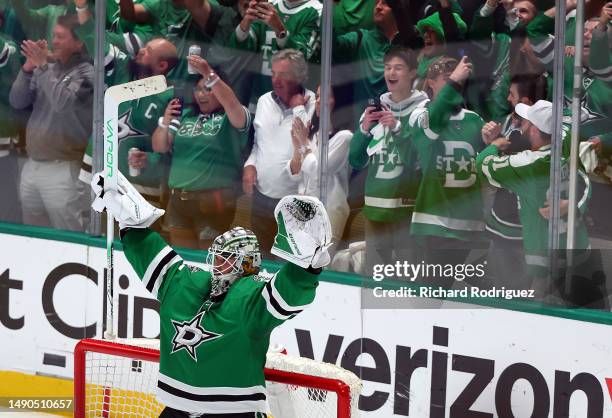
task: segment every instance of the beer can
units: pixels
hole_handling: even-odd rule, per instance
[[[132,167],[133,166],[129,164],[129,161],[131,157],[134,153],[139,151],[139,149],[134,147],[129,149],[128,154],[128,158],[129,174],[131,177],[135,177],[140,175],[142,171],[138,168]]]
[[[194,44],[189,47],[188,52],[188,56],[191,55],[195,55],[200,56],[201,54],[201,47],[197,45]],[[189,63],[188,65],[188,73],[191,74],[198,74],[198,73]]]

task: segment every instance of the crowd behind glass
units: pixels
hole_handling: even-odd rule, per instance
[[[322,4],[319,0],[106,0],[105,85],[109,86],[160,74],[165,75],[169,86],[165,92],[119,106],[119,169],[149,201],[167,212],[154,228],[175,246],[206,249],[214,237],[234,225],[249,227],[257,234],[267,259],[276,231],[273,209],[281,197],[291,194],[319,195],[320,149],[327,150],[325,203],[332,222],[334,240],[332,269],[371,276],[377,267],[398,262],[433,265],[487,264],[487,279],[477,285],[532,289],[565,305],[609,310],[604,250],[612,238],[612,226],[606,209],[610,200],[612,137],[612,2],[586,0],[583,51],[575,50],[576,0],[567,0],[563,128],[561,137],[554,136],[552,114],[555,2],[550,0],[337,0],[333,4],[331,95],[321,98]],[[94,74],[95,4],[92,0],[0,0],[0,221],[90,233],[89,186],[95,152],[92,139]],[[582,54],[582,75],[576,241],[569,286],[548,268],[548,224],[551,216],[550,187],[551,142],[562,141],[560,242],[564,245],[569,198],[567,194],[573,69],[576,54]],[[422,281],[451,288],[459,283],[439,273]],[[329,101],[330,114],[320,114],[323,100]],[[328,120],[329,132],[319,132],[323,118]]]

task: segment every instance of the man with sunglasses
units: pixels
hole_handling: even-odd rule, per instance
[[[273,210],[279,232],[275,238],[271,253],[288,261],[273,277],[258,275],[261,257],[258,239],[250,230],[236,227],[218,236],[208,250],[207,262],[211,265],[208,271],[186,265],[181,257],[155,232],[148,228],[165,212],[148,204],[119,172],[118,191],[103,190],[104,178],[100,173],[94,176],[92,187],[96,196],[92,206],[97,211],[108,210],[118,221],[125,255],[147,289],[160,303],[160,369],[158,380],[157,399],[166,406],[159,417],[167,418],[207,417],[228,418],[265,417],[268,410],[265,385],[264,368],[271,332],[285,321],[291,319],[313,302],[320,272],[330,261],[328,249],[331,244],[331,225],[324,206],[318,199],[307,196],[285,196]]]

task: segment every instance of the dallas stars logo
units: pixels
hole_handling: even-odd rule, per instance
[[[147,134],[137,129],[130,124],[130,120],[133,109],[134,108],[130,108],[130,109],[118,118],[118,136],[119,140],[121,140],[133,136],[143,136]]]
[[[185,349],[190,356],[197,362],[197,357],[196,350],[199,345],[207,341],[213,340],[222,336],[222,334],[211,332],[203,328],[200,324],[205,312],[202,312],[195,317],[190,321],[179,322],[171,319],[171,321],[175,329],[175,334],[172,342],[173,346],[171,354],[175,353],[181,349]]]

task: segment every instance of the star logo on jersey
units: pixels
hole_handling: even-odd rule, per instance
[[[170,320],[175,329],[175,334],[172,340],[173,347],[171,353],[172,354],[184,348],[190,356],[197,362],[197,356],[196,349],[202,343],[216,339],[223,335],[206,330],[201,324],[204,315],[204,311],[195,317],[190,321],[178,322],[180,321]]]
[[[145,136],[145,133],[137,129],[130,124],[130,120],[133,109],[134,108],[130,108],[130,109],[118,118],[118,139],[121,140],[127,138],[131,136]]]
[[[467,159],[466,159],[464,155],[462,155],[460,160],[456,161],[457,167],[458,165],[458,171],[464,171],[469,172],[469,168],[471,161]]]

